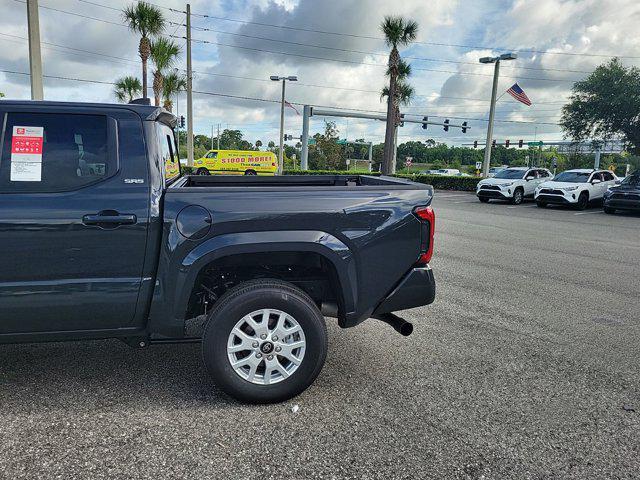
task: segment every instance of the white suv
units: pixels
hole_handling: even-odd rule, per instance
[[[478,183],[476,193],[480,201],[485,203],[492,199],[496,199],[507,200],[514,204],[520,204],[525,197],[533,197],[536,189],[540,184],[551,179],[552,175],[549,170],[541,168],[515,167],[511,167],[500,171],[493,177],[484,179]]]
[[[551,181],[545,182],[538,187],[535,192],[535,199],[538,206],[543,208],[550,204],[571,205],[578,209],[583,210],[593,201],[600,201],[609,187],[614,185],[620,181],[613,173],[607,170],[581,169],[576,169],[572,170],[568,170],[559,174]]]

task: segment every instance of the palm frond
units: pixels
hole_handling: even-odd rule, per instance
[[[418,26],[417,22],[411,20],[407,20],[399,16],[385,16],[380,27],[385,37],[385,41],[387,45],[396,48],[400,45],[406,45],[414,40],[417,36]]]
[[[164,37],[160,37],[153,41],[151,45],[150,56],[155,66],[157,71],[162,72],[173,65],[180,53],[180,46],[171,40]]]
[[[142,90],[142,86],[139,79],[136,77],[130,76],[126,76],[116,80],[115,85],[114,93],[119,102],[130,102],[134,98],[138,96]]]
[[[125,8],[122,12],[123,18],[131,30],[139,34],[143,37],[154,37],[160,35],[163,31],[166,25],[166,21],[162,13],[157,7],[145,2],[138,2]]]

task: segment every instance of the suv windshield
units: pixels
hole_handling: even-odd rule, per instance
[[[494,178],[499,179],[521,179],[524,177],[525,171],[521,170],[516,170],[504,169],[497,173]]]
[[[623,185],[627,185],[636,187],[640,187],[640,174],[634,174],[625,178],[621,183]]]
[[[554,178],[554,181],[558,182],[579,183],[586,183],[591,175],[591,172],[584,172],[566,171],[561,173]]]

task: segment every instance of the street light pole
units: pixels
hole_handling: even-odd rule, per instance
[[[284,166],[284,117],[285,99],[285,95],[286,81],[297,81],[297,76],[280,77],[282,76],[270,76],[270,80],[275,81],[282,81],[281,107],[280,112],[280,121],[279,144],[278,162],[277,173],[279,175],[283,174]]]
[[[482,172],[482,176],[488,177],[489,173],[491,157],[491,152],[493,140],[493,130],[496,100],[499,75],[500,62],[503,60],[514,60],[518,57],[516,53],[508,53],[495,57],[484,57],[479,59],[480,63],[487,64],[494,63],[494,70],[492,90],[490,105],[490,109],[485,148]]]
[[[284,167],[283,151],[284,133],[284,118],[285,96],[285,91],[286,79],[282,78],[282,95],[281,100],[280,123],[279,142],[278,165],[278,175],[282,175]]]
[[[498,59],[495,63],[491,98],[490,109],[486,140],[482,173],[483,177],[488,177],[490,165],[493,136],[493,128],[495,112],[495,108],[499,74],[500,60]]]

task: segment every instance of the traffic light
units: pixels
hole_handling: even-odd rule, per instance
[[[428,123],[428,117],[426,116],[424,117],[423,118],[422,129],[423,129],[427,130],[428,126],[427,121]]]
[[[492,147],[495,148],[496,146],[496,142],[495,138],[492,142]]]
[[[476,139],[473,144],[473,147],[474,149],[478,147],[478,142]]]
[[[180,128],[184,128],[185,126],[185,117],[181,115],[180,117],[179,126]]]
[[[508,139],[506,139],[505,142],[505,147],[508,148],[509,148],[510,144],[510,140]]]
[[[463,122],[462,127],[462,132],[463,134],[467,132],[467,122],[465,122],[467,121]]]
[[[518,148],[522,148],[523,146],[523,141],[521,138],[518,142]]]
[[[284,136],[284,140],[287,141],[289,141],[293,139],[293,135],[289,134],[290,135],[285,134]]]
[[[399,126],[402,127],[404,126],[404,120],[403,122],[405,115],[406,114],[400,114],[400,119]]]
[[[444,121],[444,125],[443,130],[446,132],[450,131],[449,130],[449,119],[445,119]]]

